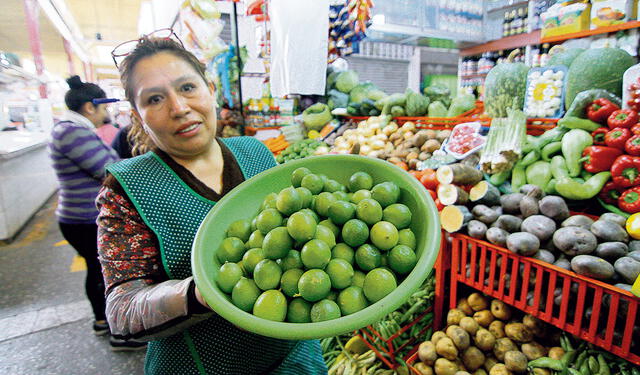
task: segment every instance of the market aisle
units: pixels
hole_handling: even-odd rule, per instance
[[[144,352],[130,353],[111,353],[107,337],[95,337],[91,329],[92,317],[90,306],[84,295],[84,262],[63,239],[58,229],[54,214],[56,197],[52,197],[11,244],[0,243],[0,359],[0,373],[5,374],[142,374]]]

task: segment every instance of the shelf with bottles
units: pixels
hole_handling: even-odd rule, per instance
[[[527,33],[529,29],[529,25],[528,2],[524,2],[521,6],[519,6],[515,9],[511,9],[504,12],[502,24],[502,37],[506,37],[511,36]]]
[[[299,114],[298,102],[297,98],[278,98],[264,97],[260,99],[250,99],[245,106],[245,126],[253,128],[270,128],[291,125],[295,122],[294,117]]]

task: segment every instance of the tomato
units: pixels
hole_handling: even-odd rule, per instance
[[[437,194],[434,190],[428,189],[427,190],[427,191],[431,196],[434,201],[437,199]]]
[[[445,206],[441,203],[439,199],[436,199],[435,202],[436,207],[438,211],[442,211],[442,210]]]
[[[436,177],[436,171],[432,169],[424,169],[423,172],[421,179],[420,177],[420,182],[428,189],[432,190],[436,190],[439,184],[439,183]]]

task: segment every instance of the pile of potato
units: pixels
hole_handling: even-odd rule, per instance
[[[449,137],[451,130],[417,130],[414,122],[408,122],[399,127],[394,121],[387,124],[381,123],[379,118],[372,117],[359,123],[355,129],[349,129],[335,139],[333,145],[333,151],[340,153],[354,153],[365,156],[383,159],[395,164],[406,163],[408,169],[416,170],[418,162],[429,159],[434,151],[438,150],[443,142]]]
[[[548,343],[551,330],[547,324],[530,315],[517,319],[509,306],[496,298],[491,301],[480,293],[473,293],[467,298],[461,299],[455,309],[450,310],[447,316],[447,330],[435,332],[429,340],[420,344],[418,354],[420,361],[412,366],[423,375],[505,375],[526,373],[529,361],[553,354],[535,339],[543,339]],[[551,375],[551,371],[544,369],[534,369],[534,375]],[[562,348],[551,348],[550,351],[557,351]]]

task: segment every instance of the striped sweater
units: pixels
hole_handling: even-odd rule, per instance
[[[95,132],[93,126],[89,120],[74,112],[70,112],[67,116],[68,120],[57,123],[52,130],[52,137],[49,147],[51,156],[60,187],[58,205],[56,211],[57,218],[60,222],[72,224],[94,224],[98,215],[95,200],[101,187],[106,171],[105,166],[119,160],[116,152],[102,141]]]

